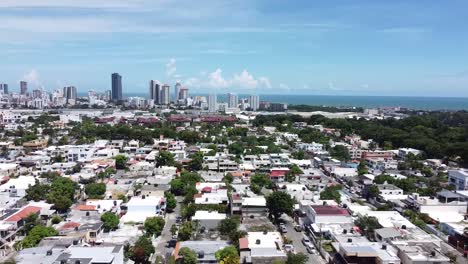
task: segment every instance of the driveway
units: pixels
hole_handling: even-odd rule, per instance
[[[295,223],[293,219],[291,217],[287,216],[288,217],[284,216],[282,218],[287,221],[286,222],[287,233],[284,235],[288,238],[291,239],[296,252],[299,253],[299,252],[304,253],[309,256],[309,259],[307,263],[312,264],[324,264],[326,263],[320,255],[319,253],[313,254],[309,254],[306,249],[302,242],[303,234],[305,233],[295,231],[294,228]]]

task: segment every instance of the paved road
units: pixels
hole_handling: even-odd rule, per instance
[[[294,230],[294,226],[295,224],[292,218],[288,217],[282,217],[287,221],[286,225],[287,231],[286,237],[287,237],[293,241],[293,245],[297,253],[301,252],[306,254],[310,257],[307,263],[312,264],[325,264],[325,262],[319,253],[313,254],[309,254],[306,249],[302,242],[303,234],[305,233],[301,232],[298,232]]]
[[[156,258],[156,256],[167,256],[167,254],[171,254],[173,249],[174,248],[167,248],[166,246],[168,241],[172,239],[172,234],[170,230],[173,224],[175,224],[176,218],[178,216],[180,216],[180,210],[181,208],[180,203],[178,197],[175,198],[179,201],[178,202],[176,208],[175,207],[174,212],[166,214],[165,219],[165,225],[161,235],[152,243],[155,247],[155,254],[153,254],[154,258],[151,260],[154,262]]]

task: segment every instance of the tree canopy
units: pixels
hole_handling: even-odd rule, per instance
[[[277,220],[283,213],[290,214],[292,213],[294,204],[294,201],[289,194],[286,193],[281,191],[271,193],[269,196],[266,197],[266,205],[269,210],[270,214]]]
[[[101,221],[103,221],[103,227],[106,232],[117,229],[118,226],[120,221],[118,216],[115,214],[111,212],[106,212],[101,215]]]

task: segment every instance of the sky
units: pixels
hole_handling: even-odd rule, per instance
[[[68,85],[75,85],[80,93],[91,89],[102,91],[110,89],[110,73],[117,72],[123,76],[123,93],[147,93],[148,81],[153,79],[173,86],[178,80],[193,93],[305,94],[328,95],[376,95],[468,97],[468,0],[441,1],[437,0],[354,0],[304,1],[283,0],[34,0],[0,0],[0,83],[8,83],[11,91],[19,91],[19,80],[28,80],[30,90],[41,86],[50,91]]]

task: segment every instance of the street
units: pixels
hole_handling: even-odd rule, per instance
[[[284,216],[282,218],[286,220],[287,220],[286,223],[287,233],[284,235],[293,241],[293,245],[297,254],[298,252],[304,253],[309,256],[309,259],[307,263],[312,264],[320,263],[321,264],[325,264],[325,262],[322,258],[318,252],[315,254],[309,254],[306,249],[302,241],[303,236],[304,232],[297,232],[294,228],[295,223],[293,219],[291,217],[287,216],[288,217]]]
[[[153,243],[155,247],[155,252],[153,255],[152,262],[154,262],[155,261],[157,256],[160,256],[165,257],[171,254],[172,254],[172,252],[173,248],[168,248],[166,247],[168,240],[169,242],[172,238],[171,228],[173,224],[175,224],[177,215],[178,216],[180,216],[180,212],[181,206],[180,207],[179,197],[176,197],[177,201],[177,205],[173,212],[171,213],[167,213],[165,217],[165,225],[163,230],[160,236]]]

